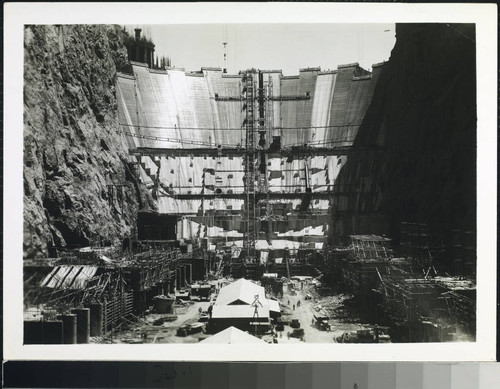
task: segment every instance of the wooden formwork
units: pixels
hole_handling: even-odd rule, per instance
[[[390,279],[384,279],[381,286],[387,307],[391,317],[395,320],[405,322],[420,322],[425,318],[431,317],[444,319],[446,317],[442,313],[444,306],[441,298],[446,289],[438,285],[431,279],[399,279],[392,278]]]
[[[136,258],[135,265],[130,268],[137,270],[139,274],[137,289],[139,291],[143,291],[149,289],[162,282],[171,278],[173,275],[179,259],[179,253],[176,251],[166,251],[168,252],[148,253],[147,257],[141,258]]]
[[[443,294],[443,298],[446,304],[446,307],[449,311],[449,315],[455,319],[457,323],[470,332],[475,334],[476,328],[476,306],[475,299],[464,295],[462,293],[455,291],[450,291]]]
[[[106,332],[110,331],[116,327],[116,325],[123,321],[123,319],[132,314],[133,306],[133,292],[124,292],[115,296],[109,297],[103,301],[102,305],[103,309],[102,313],[102,327],[105,333]]]

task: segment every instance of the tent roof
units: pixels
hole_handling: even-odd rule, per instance
[[[258,343],[260,344],[267,343],[262,340],[238,329],[232,326],[204,340],[199,343],[207,343],[230,344]]]
[[[262,287],[252,282],[242,278],[226,286],[221,288],[215,304],[221,306],[230,304],[238,300],[245,304],[251,305],[254,301],[256,295],[259,295],[259,299],[262,304],[265,297],[265,289]]]
[[[54,268],[44,279],[40,284],[40,286],[56,289],[84,289],[88,282],[96,273],[99,268],[92,266],[81,266],[61,265]]]

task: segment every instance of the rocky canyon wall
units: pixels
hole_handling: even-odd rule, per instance
[[[97,242],[104,244],[115,243],[135,234],[135,222],[138,207],[150,205],[144,198],[128,163],[127,146],[121,135],[117,120],[116,81],[116,69],[127,64],[127,52],[123,45],[123,31],[120,27],[83,25],[47,26],[25,26],[24,39],[25,51],[24,68],[24,258],[45,257],[55,255],[51,249],[86,245]]]
[[[444,24],[399,24],[396,29],[397,41],[388,63],[384,66],[371,103],[360,129],[351,154],[338,176],[333,234],[338,236],[356,233],[388,234],[398,240],[401,221],[427,223],[433,236],[442,236],[449,242],[452,229],[475,231],[476,227],[476,90],[475,35],[474,25],[450,25]]]

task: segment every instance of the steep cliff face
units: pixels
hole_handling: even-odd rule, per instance
[[[354,146],[354,151],[341,171],[337,182],[339,191],[337,196],[334,234],[343,235],[354,233],[384,233],[397,238],[401,221],[427,223],[433,236],[446,235],[453,229],[476,231],[476,81],[474,25],[420,24],[399,24],[396,29],[397,41],[388,63],[384,66],[370,106],[365,117]],[[351,188],[352,193],[341,194],[343,188]]]
[[[125,237],[133,235],[137,211],[141,196],[135,185],[133,174],[127,165],[127,147],[120,134],[117,118],[117,106],[115,93],[116,69],[127,62],[127,54],[122,42],[123,34],[119,27],[77,25],[71,26],[27,26],[25,30],[24,105],[24,256],[28,258],[45,257],[49,255],[49,248],[86,245],[92,242],[115,243]],[[109,186],[118,184],[126,186]]]

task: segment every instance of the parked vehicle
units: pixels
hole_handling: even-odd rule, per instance
[[[302,328],[295,328],[290,335],[292,337],[296,338],[300,338],[304,337],[304,329]]]
[[[194,323],[190,325],[190,334],[193,334],[203,332],[204,324],[199,322],[198,323]]]
[[[300,323],[298,319],[292,319],[291,323],[290,324],[291,327],[294,328],[300,328]]]
[[[345,332],[340,336],[335,339],[337,343],[391,343],[390,335],[384,333],[379,327],[374,329],[367,329],[355,331]]]
[[[191,326],[189,325],[183,325],[177,329],[176,336],[182,337],[186,337],[186,336],[190,335],[191,331]]]
[[[331,326],[329,323],[329,317],[327,316],[314,315],[315,323],[316,328],[317,328],[323,331],[329,331],[331,330]]]

